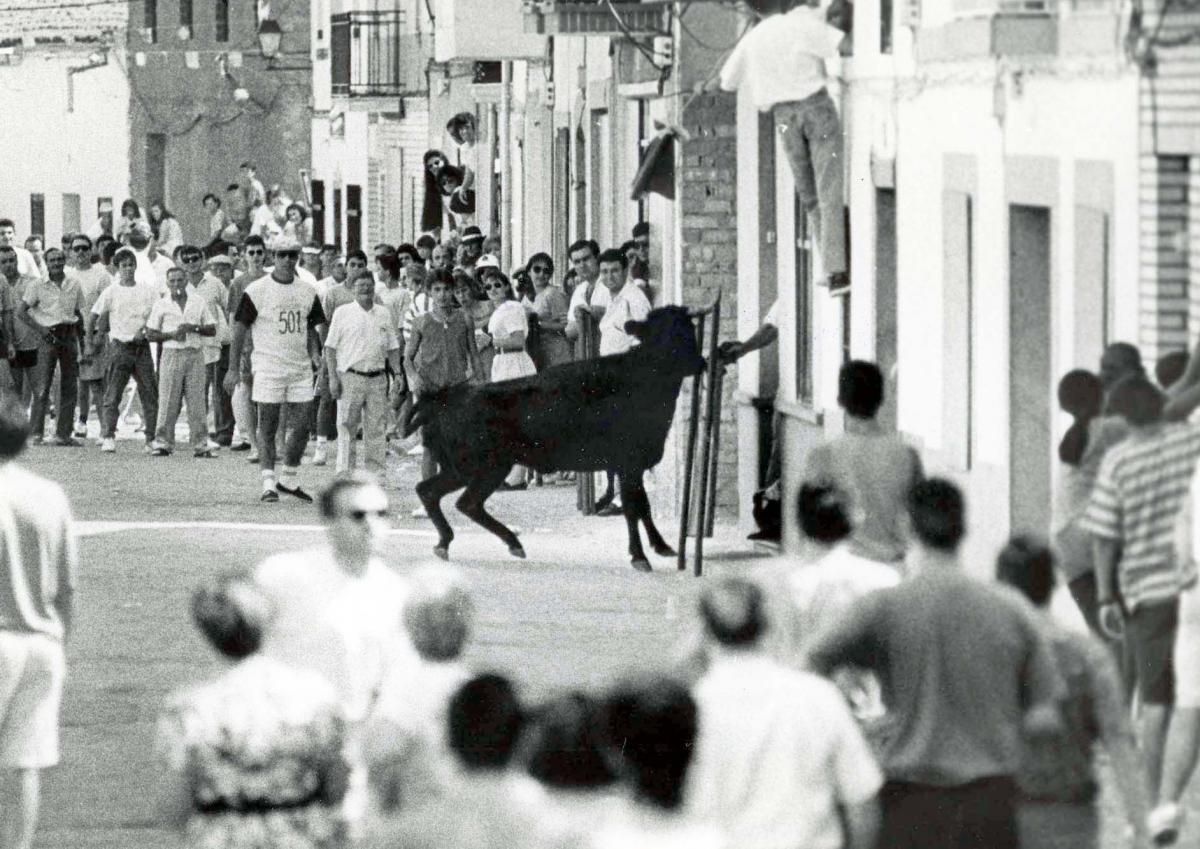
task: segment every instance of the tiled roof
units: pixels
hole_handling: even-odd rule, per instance
[[[128,20],[128,0],[113,0],[109,3],[98,0],[0,0],[0,43],[11,43],[30,39],[40,42],[74,40],[94,40],[106,32],[125,28]]]

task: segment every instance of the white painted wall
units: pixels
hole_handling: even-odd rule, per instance
[[[45,235],[51,244],[57,244],[63,230],[63,193],[81,195],[81,225],[85,229],[95,221],[97,197],[112,197],[116,210],[130,194],[130,87],[118,63],[126,58],[110,55],[108,65],[74,75],[74,112],[68,112],[68,68],[86,65],[96,45],[78,45],[69,47],[36,47],[26,51],[20,64],[0,67],[0,113],[9,118],[0,122],[0,145],[10,165],[0,186],[0,217],[13,218],[20,240],[30,233],[30,194],[45,194]]]

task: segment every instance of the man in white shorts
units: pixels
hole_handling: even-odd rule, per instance
[[[65,672],[64,642],[70,626],[77,554],[70,507],[62,488],[17,466],[13,461],[25,448],[30,432],[28,418],[15,396],[0,397],[0,543],[6,551],[0,558],[0,801],[0,845],[8,849],[31,849],[36,824],[40,789],[40,771],[59,762],[59,716]]]
[[[313,498],[298,485],[297,474],[308,439],[308,423],[314,396],[313,383],[313,349],[310,345],[311,334],[316,331],[318,356],[324,339],[326,319],[314,287],[297,278],[295,272],[300,252],[299,243],[282,237],[274,242],[275,265],[271,273],[250,284],[243,295],[236,312],[229,362],[238,363],[247,332],[251,334],[253,349],[251,363],[253,379],[251,400],[258,405],[258,442],[262,482],[262,502],[277,502],[279,491],[311,504]],[[276,438],[285,404],[290,422],[284,422],[285,432],[289,432],[282,474],[276,481]],[[231,368],[224,380],[226,391],[232,393],[238,382],[237,372]]]

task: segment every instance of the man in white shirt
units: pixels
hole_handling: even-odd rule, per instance
[[[128,245],[134,252],[139,264],[135,278],[139,284],[153,287],[161,297],[168,294],[167,271],[175,265],[170,259],[155,249],[152,240],[152,233],[147,223],[139,221],[130,230],[127,237]]]
[[[649,300],[642,289],[634,280],[628,279],[626,272],[626,256],[618,249],[608,249],[601,254],[599,260],[600,281],[610,294],[611,301],[599,322],[600,337],[599,354],[605,356],[623,353],[638,344],[638,339],[624,330],[628,321],[644,321],[651,310]]]
[[[571,244],[568,255],[577,276],[577,282],[570,301],[565,332],[568,339],[574,342],[580,338],[579,320],[587,313],[597,322],[601,319],[611,300],[611,295],[607,287],[598,284],[600,248],[594,240],[582,239]]]
[[[224,390],[224,376],[230,366],[229,360],[231,337],[227,308],[230,288],[234,275],[234,261],[227,253],[220,253],[209,258],[207,279],[215,281],[219,286],[222,293],[221,303],[213,305],[215,315],[219,309],[220,320],[216,339],[220,344],[218,361],[209,366],[208,380],[211,390],[210,403],[214,413],[214,440],[218,446],[228,447],[232,445],[235,426],[231,395]],[[214,291],[215,287],[209,285],[206,290]]]
[[[215,456],[208,448],[205,421],[203,338],[216,335],[216,323],[207,302],[189,283],[184,269],[172,268],[168,274],[169,295],[154,301],[147,323],[146,336],[150,341],[163,343],[159,372],[159,403],[155,443],[151,452],[153,456],[169,456],[174,449],[176,423],[185,394],[188,411],[189,435],[194,457],[206,459]]]
[[[685,793],[686,811],[723,831],[731,846],[765,849],[868,849],[874,847],[879,825],[878,793],[883,783],[882,774],[837,688],[823,678],[780,665],[758,648],[767,626],[761,589],[744,579],[727,579],[703,592],[699,608],[710,646],[710,666],[693,690],[702,720]]]
[[[206,303],[216,326],[214,335],[202,340],[202,353],[206,375],[205,382],[206,412],[210,388],[213,393],[214,402],[213,407],[214,429],[212,439],[223,438],[224,445],[229,446],[232,441],[233,421],[229,393],[224,393],[222,383],[228,362],[229,329],[225,309],[228,297],[228,288],[220,279],[206,271],[204,256],[200,249],[192,245],[183,245],[179,252],[179,261],[187,276],[188,284]],[[209,450],[214,450],[220,447],[219,443],[206,441]],[[226,256],[224,258],[232,270],[231,260]]]
[[[88,335],[94,357],[107,359],[106,386],[102,406],[101,429],[101,450],[106,453],[116,452],[115,437],[122,395],[132,375],[147,423],[157,421],[158,399],[157,381],[146,326],[155,302],[159,299],[154,289],[137,283],[135,277],[137,259],[130,248],[120,248],[112,259],[118,273],[118,280],[102,292],[91,310]],[[148,426],[145,430],[146,451],[152,451],[153,428]],[[105,354],[104,338],[107,334],[109,340]]]
[[[40,268],[33,256],[28,250],[15,243],[15,223],[10,219],[0,217],[0,247],[11,247],[15,252],[18,259],[18,271],[22,276],[35,277],[43,276]]]
[[[334,313],[325,344],[326,364],[330,393],[337,402],[337,472],[341,474],[353,470],[355,462],[355,439],[360,422],[363,430],[363,448],[367,471],[383,482],[385,467],[387,414],[388,416],[386,365],[390,365],[394,374],[400,374],[400,342],[386,307],[375,302],[374,294],[375,282],[370,274],[360,272],[355,281],[355,303],[344,306]]]
[[[79,284],[83,297],[83,309],[81,313],[86,323],[80,330],[87,331],[86,321],[101,292],[111,284],[112,279],[102,263],[92,263],[92,242],[86,235],[76,234],[69,239],[69,264],[65,273]],[[81,337],[85,340],[79,363],[78,392],[78,421],[74,436],[80,438],[87,438],[87,414],[94,401],[98,417],[102,417],[104,366],[102,359],[92,355],[89,337],[85,334]]]
[[[827,22],[826,13],[815,5],[802,4],[788,12],[765,16],[735,47],[720,72],[719,85],[724,91],[744,91],[761,112],[772,112],[783,139],[803,207],[807,212],[819,212],[819,240],[822,264],[828,276],[826,282],[832,294],[848,287],[845,223],[844,161],[842,129],[834,102],[826,89],[827,61],[835,59],[847,35]]]
[[[57,366],[60,370],[60,386],[57,410],[55,445],[76,446],[81,445],[72,436],[72,424],[77,400],[78,350],[84,302],[79,284],[65,275],[66,257],[60,249],[53,248],[45,254],[49,275],[45,278],[31,278],[26,286],[22,302],[18,307],[17,318],[37,332],[41,339],[34,375],[34,395],[31,416],[35,444],[41,444],[53,375]]]
[[[354,820],[365,814],[365,767],[360,754],[360,732],[376,701],[386,674],[402,674],[418,664],[415,652],[403,629],[403,612],[408,593],[408,584],[379,558],[379,545],[387,526],[388,500],[382,488],[368,478],[355,475],[336,479],[320,496],[319,510],[327,533],[328,547],[275,555],[262,562],[254,571],[254,581],[273,602],[275,616],[262,652],[283,662],[321,674],[335,687],[348,728],[353,768],[345,811]]]
[[[331,275],[319,282],[319,294],[326,319],[331,322],[337,309],[355,300],[354,282],[360,273],[369,276],[366,254],[360,250],[349,253],[349,258],[335,257],[330,267]],[[336,445],[338,437],[337,410],[337,401],[330,393],[327,368],[322,366],[318,374],[317,387],[316,446],[312,460],[313,465],[324,466],[328,461],[328,447],[331,440]]]
[[[17,313],[28,283],[37,278],[26,278],[19,273],[19,259],[13,247],[0,246],[0,286],[5,287],[9,314],[4,320],[12,332],[8,339],[15,350],[8,364],[12,388],[19,396],[26,409],[32,404],[35,373],[41,336],[40,329],[21,320]]]

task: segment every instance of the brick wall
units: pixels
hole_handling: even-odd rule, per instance
[[[686,305],[709,304],[720,292],[722,313],[718,336],[720,340],[736,339],[737,294],[736,147],[736,95],[713,92],[693,99],[683,115],[683,125],[692,138],[681,144],[678,207],[682,225],[682,299]],[[718,459],[717,498],[718,518],[728,519],[737,517],[737,450],[736,413],[733,397],[735,386],[734,373],[728,373],[724,382],[721,409],[721,448]],[[690,408],[690,382],[685,385],[679,409],[683,423]],[[685,439],[679,439],[680,482]]]
[[[166,135],[166,204],[178,218],[189,241],[207,240],[207,218],[200,201],[210,190],[223,198],[225,186],[237,180],[239,163],[250,159],[258,164],[258,178],[268,187],[277,183],[295,200],[305,199],[298,170],[311,168],[311,70],[269,70],[258,48],[256,8],[254,3],[230,3],[229,42],[215,41],[213,5],[195,3],[192,39],[180,40],[176,34],[180,0],[157,0],[159,31],[157,43],[148,43],[139,27],[143,17],[142,2],[130,2],[129,69],[133,97],[130,147],[132,197],[147,204],[156,199],[148,197],[147,139],[150,134]],[[281,66],[290,67],[306,64],[309,53],[308,0],[294,0],[276,10],[283,33]],[[220,75],[217,59],[223,52],[237,57],[228,65],[229,77]],[[234,101],[233,92],[239,85],[251,94],[247,102]]]

